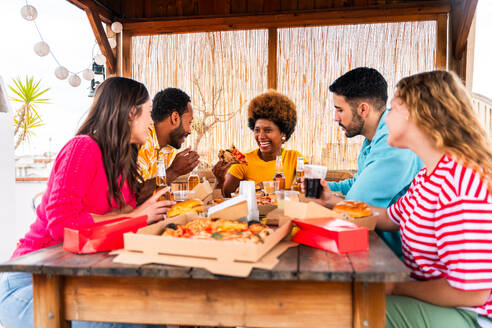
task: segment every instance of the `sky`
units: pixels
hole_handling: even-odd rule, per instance
[[[59,80],[53,75],[57,65],[51,55],[40,57],[33,52],[34,44],[41,40],[33,23],[23,19],[19,13],[26,0],[0,0],[0,29],[1,33],[0,54],[0,74],[6,84],[11,84],[13,78],[31,76],[41,80],[41,88],[51,88],[45,95],[52,100],[49,104],[39,106],[39,112],[44,122],[44,126],[36,129],[36,134],[30,143],[20,146],[16,151],[16,155],[31,154],[38,154],[49,151],[56,152],[74,135],[81,121],[87,112],[93,99],[88,97],[90,82],[82,79],[82,84],[75,88],[69,85],[67,80]],[[90,67],[93,53],[99,53],[92,30],[84,12],[67,1],[61,0],[28,0],[30,4],[36,7],[38,14],[36,21],[43,37],[60,63],[72,72],[78,72]],[[492,98],[492,88],[489,82],[492,72],[492,65],[490,61],[492,50],[492,0],[479,0],[477,10],[477,26],[473,84],[473,91]],[[11,103],[13,111],[19,107],[18,103]]]

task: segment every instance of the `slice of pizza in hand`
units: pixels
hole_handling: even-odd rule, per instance
[[[244,164],[246,165],[248,164],[244,155],[233,145],[230,149],[222,150],[220,150],[218,155],[220,159],[228,163],[240,164]]]

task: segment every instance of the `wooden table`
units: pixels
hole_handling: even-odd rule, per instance
[[[279,264],[272,271],[254,269],[248,278],[242,279],[213,275],[203,269],[156,265],[133,266],[112,263],[113,256],[104,253],[77,255],[63,251],[61,245],[49,247],[0,265],[0,271],[29,272],[33,274],[33,294],[35,327],[70,327],[70,320],[146,323],[163,323],[181,325],[265,327],[385,327],[385,302],[384,281],[407,281],[410,273],[377,235],[370,232],[370,251],[343,255],[338,255],[302,245],[291,248],[281,256]]]

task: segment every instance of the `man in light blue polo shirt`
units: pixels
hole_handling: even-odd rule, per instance
[[[387,97],[387,83],[383,76],[375,69],[364,67],[359,67],[348,72],[337,79],[329,88],[333,95],[335,111],[335,119],[349,138],[361,135],[365,137],[358,159],[358,171],[352,179],[348,179],[338,182],[328,182],[328,186],[322,182],[324,189],[321,199],[324,205],[330,207],[343,199],[333,195],[330,191],[339,191],[344,194],[347,200],[358,200],[363,201],[373,206],[387,208],[406,192],[415,176],[424,165],[416,155],[416,154],[409,150],[390,147],[387,142],[388,134],[388,129],[385,123]],[[380,236],[401,259],[402,253],[399,232],[386,232],[376,231]]]

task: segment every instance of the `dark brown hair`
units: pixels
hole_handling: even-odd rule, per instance
[[[283,134],[284,132],[287,142],[295,129],[297,120],[296,105],[286,96],[273,90],[268,90],[268,91],[253,98],[248,107],[248,125],[250,129],[254,131],[255,124],[258,119],[266,119],[272,121],[279,129]]]
[[[121,209],[125,205],[121,190],[126,181],[133,192],[137,191],[137,182],[140,178],[137,169],[137,161],[138,149],[137,145],[131,143],[130,118],[139,116],[142,110],[141,106],[149,99],[149,93],[143,84],[132,79],[120,77],[112,77],[105,80],[97,89],[94,96],[94,100],[87,117],[75,135],[90,135],[95,141],[101,150],[103,162],[108,184],[108,201],[111,208],[113,198]]]

